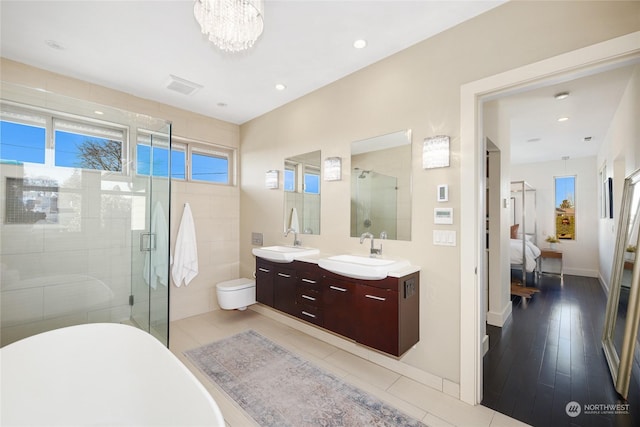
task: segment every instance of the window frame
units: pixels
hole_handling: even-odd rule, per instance
[[[237,180],[237,149],[235,148],[218,144],[196,140],[176,135],[172,135],[172,144],[178,144],[186,147],[187,152],[186,159],[185,181],[204,184],[227,186],[236,186]],[[227,175],[228,179],[226,183],[194,179],[193,176],[193,166],[192,157],[195,152],[195,154],[218,157],[224,157],[227,161]]]
[[[33,126],[34,122],[28,118],[39,117],[45,121],[45,158],[44,163],[33,163],[51,167],[71,168],[90,171],[105,172],[116,175],[125,176],[130,173],[129,162],[129,142],[130,130],[129,126],[117,123],[40,107],[30,106],[9,101],[1,100],[0,105],[0,120]],[[121,168],[118,172],[108,170],[56,165],[55,145],[56,121],[65,122],[83,128],[102,128],[103,132],[88,134],[86,136],[96,136],[103,139],[110,129],[115,133],[120,133],[122,137],[120,159]],[[65,132],[78,133],[67,129],[59,129]],[[10,120],[4,119],[7,112]]]

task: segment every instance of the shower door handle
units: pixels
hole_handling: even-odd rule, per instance
[[[143,252],[149,252],[153,250],[155,250],[155,237],[156,237],[154,233],[141,233],[140,236],[140,251]]]

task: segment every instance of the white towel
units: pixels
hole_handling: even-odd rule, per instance
[[[289,228],[294,230],[294,231],[299,233],[300,231],[299,221],[298,218],[297,210],[294,206],[292,209],[290,221]]]
[[[174,261],[172,271],[172,277],[175,285],[179,288],[184,280],[185,287],[189,282],[198,275],[198,264],[197,247],[195,227],[189,203],[185,203],[183,214],[178,232],[174,253]]]
[[[157,289],[157,282],[167,287],[169,270],[168,265],[169,261],[168,246],[169,239],[168,226],[162,205],[159,201],[154,207],[150,229],[149,244],[151,250],[146,253],[143,271],[144,280],[152,289]]]

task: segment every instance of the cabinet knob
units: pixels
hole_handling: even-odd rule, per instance
[[[347,289],[331,285],[330,288],[330,289],[342,292],[346,292],[347,290]]]
[[[318,283],[314,280],[303,278],[302,281],[308,283],[315,284]]]
[[[307,311],[302,311],[302,314],[307,316],[309,317],[316,318],[316,315],[306,312]]]
[[[291,275],[283,273],[278,273],[278,276],[288,278],[292,277],[291,276]]]
[[[316,301],[316,298],[306,295],[305,296],[303,293],[302,298],[308,299],[306,300]]]
[[[385,301],[387,299],[385,298],[372,295],[366,294],[365,297],[372,299],[381,301]]]

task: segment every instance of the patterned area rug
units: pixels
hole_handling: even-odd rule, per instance
[[[312,426],[424,426],[424,424],[407,416],[376,398],[295,355],[254,331],[250,330],[225,339],[185,352],[186,356],[206,375],[242,407],[259,425],[276,427],[289,426],[295,427]]]

